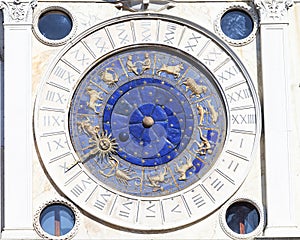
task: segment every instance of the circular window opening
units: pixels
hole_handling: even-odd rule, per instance
[[[226,222],[229,228],[234,232],[240,234],[247,234],[252,232],[259,226],[260,220],[260,216],[259,212],[256,207],[252,204],[248,202],[235,202],[227,209],[226,214]]]
[[[44,209],[43,210],[40,215],[40,224],[43,230],[47,233],[54,236],[61,236],[66,234],[70,232],[73,228],[75,224],[75,216],[72,210],[68,207],[64,205],[60,204],[54,204],[49,206],[48,206]]]
[[[228,11],[222,16],[221,21],[221,28],[224,34],[228,37],[235,40],[240,40],[248,37],[252,32],[254,27],[254,23],[253,20],[250,15],[246,12],[242,10],[231,10],[229,11]]]
[[[49,11],[41,15],[38,21],[38,28],[41,34],[46,38],[52,40],[60,40],[64,38],[71,32],[73,25],[72,20],[69,15],[61,11],[53,10],[54,11]]]

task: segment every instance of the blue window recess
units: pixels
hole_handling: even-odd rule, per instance
[[[54,204],[47,207],[41,212],[40,219],[40,224],[43,230],[49,234],[55,236],[62,236],[70,232],[73,228],[75,224],[75,216],[72,210],[68,207],[64,205],[60,204]]]

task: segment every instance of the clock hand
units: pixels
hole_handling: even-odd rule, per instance
[[[84,160],[79,160],[81,159],[77,160],[69,166],[67,168],[65,171],[66,174],[68,171],[69,171],[78,164],[81,163],[83,164],[84,163],[90,159],[91,158],[87,158]]]
[[[76,160],[71,166],[69,166],[65,172],[66,173],[69,171],[80,162],[82,162],[80,160]]]

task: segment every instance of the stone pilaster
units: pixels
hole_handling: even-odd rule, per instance
[[[280,237],[297,236],[293,212],[294,206],[292,193],[291,180],[289,144],[291,140],[289,136],[289,131],[290,127],[289,120],[289,98],[290,70],[288,40],[288,26],[289,22],[288,13],[288,9],[293,5],[292,1],[259,0],[254,2],[259,10],[260,16],[261,52],[261,62],[263,94],[265,154],[266,198],[267,225],[264,235],[267,237]]]
[[[31,70],[31,62],[32,14],[36,1],[26,2],[16,1],[12,2],[8,1],[1,1],[1,8],[3,9],[4,21],[4,44],[5,48],[4,53],[4,112],[5,118],[4,122],[5,130],[5,136],[4,145],[5,147],[4,156],[4,230],[2,233],[2,238],[7,239],[31,239],[36,238],[32,225],[32,150],[33,146],[32,121],[32,107],[31,84],[32,73]]]

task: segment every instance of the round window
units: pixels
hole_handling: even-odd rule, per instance
[[[60,204],[53,204],[48,206],[41,212],[40,217],[40,224],[43,230],[47,233],[54,236],[61,236],[66,234],[70,232],[73,228],[75,224],[75,216],[72,210],[68,207],[64,205]]]
[[[250,203],[248,202],[235,202],[227,209],[226,214],[226,222],[229,228],[236,233],[241,234],[247,234],[253,232],[258,226],[260,222],[260,215],[256,207]]]
[[[46,12],[39,17],[38,24],[38,28],[41,34],[46,38],[50,40],[60,40],[68,36],[72,29],[73,25],[72,20],[69,15],[62,11],[56,10],[52,10]]]
[[[241,40],[248,37],[252,32],[254,27],[254,23],[250,15],[246,12],[242,10],[230,10],[226,12],[225,12],[221,19],[221,28],[224,34],[228,37],[234,40]]]
[[[247,198],[242,198],[238,197],[226,203],[222,208],[220,214],[220,224],[225,233],[231,238],[240,240],[245,239],[251,239],[261,234],[263,230],[265,222],[265,218],[264,209],[261,203],[255,201]]]

